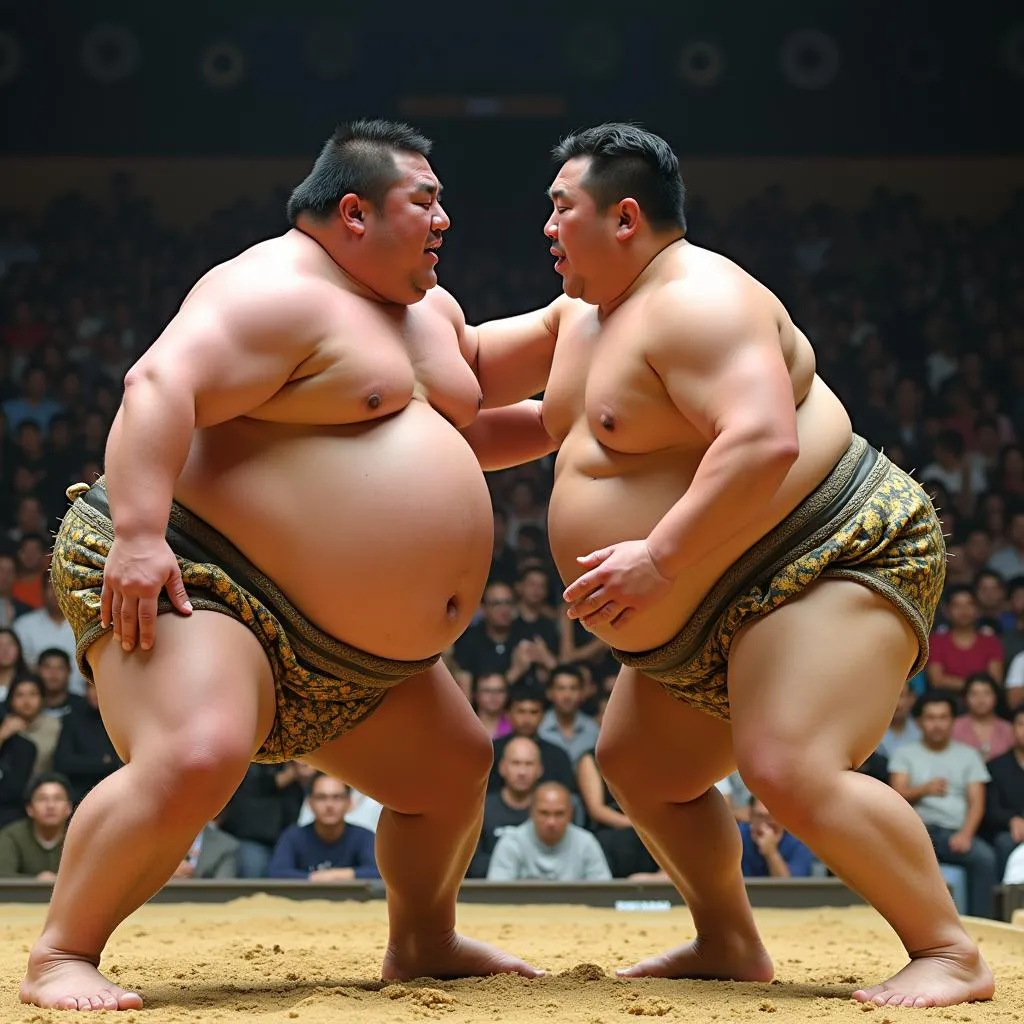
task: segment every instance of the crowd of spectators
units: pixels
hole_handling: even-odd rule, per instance
[[[690,210],[690,237],[733,258],[775,290],[815,345],[820,374],[847,404],[857,430],[922,481],[940,510],[949,548],[948,584],[925,671],[909,683],[879,750],[863,768],[904,794],[925,821],[941,863],[965,871],[968,904],[975,913],[990,913],[993,884],[1024,879],[1024,285],[1024,192],[988,224],[925,215],[916,197],[877,189],[856,212],[824,205],[795,210],[780,187],[772,187],[720,219],[694,201]],[[122,174],[102,202],[66,194],[35,220],[0,213],[0,703],[0,867],[1,875],[31,846],[26,873],[47,877],[53,866],[53,815],[67,817],[86,791],[121,764],[99,720],[94,690],[74,668],[73,639],[47,585],[47,552],[71,483],[97,477],[125,371],[165,324],[192,283],[206,268],[282,228],[283,196],[237,203],[188,233],[163,225]],[[546,540],[546,508],[553,460],[491,475],[495,536],[491,576],[476,620],[445,656],[495,743],[495,759],[483,833],[469,873],[478,879],[657,877],[661,874],[602,781],[593,752],[617,668],[604,644],[564,616]],[[376,876],[370,841],[380,805],[294,762],[281,766],[254,766],[224,813],[200,834],[177,876],[304,877],[317,880]],[[463,304],[470,322],[537,306],[554,296],[557,283],[543,259],[526,253],[519,269],[497,250],[489,256],[453,247],[443,281]],[[735,775],[721,783],[743,832],[745,873],[767,876],[824,871],[797,839],[784,833]]]

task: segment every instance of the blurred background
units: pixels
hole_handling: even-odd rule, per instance
[[[0,3],[0,606],[0,697],[8,700],[2,743],[19,732],[40,740],[30,709],[11,707],[15,683],[26,675],[41,680],[40,719],[95,715],[82,679],[47,652],[67,650],[69,633],[44,586],[47,550],[71,482],[96,478],[126,369],[159,333],[197,277],[216,263],[285,228],[284,203],[337,122],[362,115],[406,119],[435,140],[434,162],[452,221],[439,274],[473,321],[533,308],[559,291],[543,235],[553,145],[570,129],[607,120],[634,120],[667,138],[681,158],[693,242],[724,252],[774,289],[816,346],[820,373],[848,404],[857,430],[926,483],[942,512],[964,613],[941,613],[936,633],[955,632],[971,655],[915,681],[874,768],[882,778],[900,742],[918,742],[908,710],[927,683],[957,700],[958,741],[1015,763],[978,839],[995,851],[986,866],[950,865],[961,886],[996,884],[1024,829],[1024,719],[1011,720],[1023,696],[1024,588],[1024,118],[1024,13],[1013,3],[696,2],[484,5],[462,2],[378,6],[256,0],[164,5],[36,0],[33,4]],[[615,672],[605,650],[564,620],[543,534],[549,463],[490,476],[497,515],[493,583],[512,598],[471,626],[485,642],[455,646],[447,657],[496,739],[533,730],[509,711],[509,681],[538,695],[549,721],[599,720]],[[272,788],[259,788],[274,768],[254,767],[245,793],[219,824],[241,842],[272,849],[281,831],[307,814],[308,774],[292,764]],[[580,787],[578,750],[569,749],[576,822],[594,831],[619,878],[658,867],[621,841],[629,821],[599,812],[589,760]],[[93,762],[73,783],[75,800],[117,763],[91,732]],[[554,705],[554,666],[574,666],[579,694]],[[733,778],[734,810],[749,829],[749,797]],[[52,745],[35,769],[77,765]],[[262,800],[277,800],[272,835],[252,823],[270,820]],[[8,821],[24,814],[20,791],[8,800]],[[990,680],[972,698],[966,680],[979,673]],[[508,794],[508,779],[496,768],[494,792]],[[502,655],[472,660],[488,644]],[[539,734],[557,745],[557,727]]]

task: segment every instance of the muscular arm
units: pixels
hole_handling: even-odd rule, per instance
[[[484,398],[484,408],[491,408],[509,405],[538,394],[545,389],[552,362],[560,314],[570,300],[560,295],[550,304],[540,310],[465,328],[465,353],[478,378]]]
[[[654,528],[647,539],[652,558],[661,573],[672,578],[747,526],[777,491],[797,457],[799,448],[792,382],[778,342],[778,329],[772,305],[730,285],[719,293],[696,297],[684,292],[684,284],[668,287],[651,312],[650,321],[659,325],[648,358],[677,408],[710,444],[687,491]]]
[[[542,421],[542,407],[539,401],[527,400],[502,408],[482,410],[472,425],[462,431],[485,471],[499,470],[515,466],[541,458],[556,449],[557,443],[550,437]]]
[[[126,375],[123,401],[107,440],[105,470],[116,536],[163,534],[166,529],[174,486],[187,458],[194,430],[224,422],[250,412],[272,396],[286,382],[294,369],[309,353],[316,340],[312,323],[316,283],[259,286],[259,282],[226,281],[215,282],[215,299],[193,298],[183,307],[153,345]]]

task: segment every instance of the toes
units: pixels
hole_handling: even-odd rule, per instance
[[[141,1010],[143,1007],[143,1000],[139,994],[132,992],[123,992],[118,996],[116,1009],[123,1010]]]
[[[872,987],[855,991],[852,995],[853,999],[860,1002],[870,1002],[883,991],[882,986],[872,986]]]

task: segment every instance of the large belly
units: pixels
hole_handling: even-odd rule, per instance
[[[427,405],[416,400],[392,418],[356,427],[303,427],[240,420],[198,433],[176,492],[177,499],[227,537],[278,586],[310,621],[340,640],[379,656],[409,661],[438,654],[462,633],[479,605],[494,542],[491,503],[480,465],[462,435]]]
[[[582,574],[576,558],[616,542],[646,538],[663,516],[687,491],[704,450],[657,453],[643,456],[614,456],[606,452],[595,458],[596,442],[587,432],[575,428],[561,448],[549,510],[549,541],[556,566],[566,585]],[[797,415],[802,452],[779,491],[734,537],[712,550],[697,554],[696,560],[679,576],[667,597],[649,610],[636,615],[627,626],[614,629],[606,624],[593,632],[612,646],[628,651],[644,651],[667,642],[677,634],[717,580],[733,562],[799,504],[826,476],[850,442],[850,423],[843,408],[823,384],[818,381]]]

